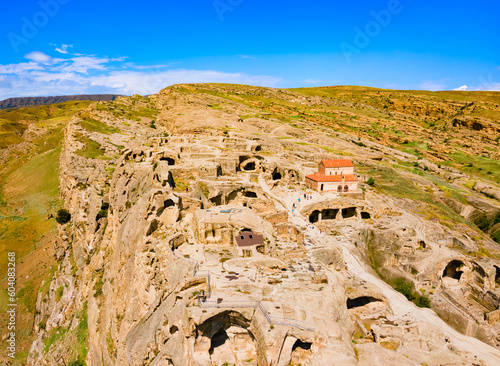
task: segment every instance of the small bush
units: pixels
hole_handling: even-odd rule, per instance
[[[98,213],[96,219],[96,221],[100,220],[102,218],[106,218],[108,215],[108,210],[105,210],[101,209]]]
[[[373,186],[375,183],[375,181],[373,177],[370,177],[367,182],[368,185]]]
[[[431,305],[430,300],[427,296],[423,295],[417,298],[415,302],[416,305],[421,308],[431,308]]]
[[[413,285],[412,283],[400,277],[401,278],[397,278],[394,282],[394,289],[402,294],[410,301],[414,300],[415,296],[414,297]]]
[[[104,283],[102,278],[101,276],[95,284],[94,287],[95,294],[94,292],[94,297],[96,297],[96,298],[103,294],[103,291],[102,291]]]
[[[69,222],[71,218],[71,215],[68,210],[64,209],[60,209],[57,213],[56,218],[57,223],[61,224],[65,224]]]

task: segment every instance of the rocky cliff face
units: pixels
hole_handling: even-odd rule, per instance
[[[273,108],[339,106],[344,102],[306,97],[298,93],[257,88],[222,93],[218,86],[175,86],[149,98],[133,97],[90,106],[67,124],[61,162],[61,193],[72,220],[60,227],[56,250],[59,265],[47,294],[38,294],[36,323],[37,338],[30,351],[29,365],[84,363],[88,365],[426,365],[446,364],[495,365],[500,362],[498,335],[500,266],[497,244],[464,221],[475,209],[493,215],[499,203],[468,189],[469,201],[452,200],[446,192],[459,189],[450,179],[447,187],[440,179],[451,172],[424,159],[418,163],[436,170],[434,180],[406,171],[387,175],[387,171],[399,161],[412,163],[413,156],[348,136],[315,124],[288,121],[279,114],[272,115],[244,101],[260,94],[276,100]],[[352,155],[365,195],[317,194],[304,188],[303,176],[315,170],[318,160],[342,154]],[[257,246],[238,246],[236,237],[248,231],[263,238]],[[380,187],[363,184],[366,177],[374,176]],[[465,177],[456,171],[458,181]],[[395,291],[388,282],[407,297]]]

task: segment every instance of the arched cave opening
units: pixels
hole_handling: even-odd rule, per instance
[[[245,164],[243,169],[246,171],[252,171],[256,170],[256,166],[255,162],[251,161],[253,162],[250,162],[246,164]]]
[[[456,280],[460,280],[461,277],[463,273],[464,272],[459,270],[464,264],[462,261],[458,260],[452,260],[446,267],[443,272],[443,277],[448,277],[452,278]]]
[[[495,266],[495,285],[496,287],[500,286],[500,269],[499,267],[495,265],[494,268]]]
[[[244,228],[240,231],[243,232],[252,232],[252,230],[248,228]]]
[[[222,194],[218,195],[214,197],[210,198],[210,200],[214,205],[218,206],[222,205],[222,195],[220,195]]]
[[[304,342],[299,339],[297,339],[292,348],[292,352],[293,352],[297,349],[308,350],[310,350],[312,346],[312,343],[310,342]]]
[[[320,211],[316,210],[314,211],[310,214],[309,219],[310,223],[314,223],[318,222],[319,218],[319,212]]]
[[[163,207],[160,207],[157,211],[157,216],[161,216],[165,209],[176,205],[172,199],[168,199],[164,201]]]
[[[238,195],[241,191],[242,190],[235,190],[231,192],[226,196],[226,204],[227,204],[236,199],[237,199]]]
[[[175,165],[175,160],[169,157],[164,157],[160,158],[160,161],[167,161],[168,165]]]
[[[337,209],[326,209],[322,211],[322,219],[325,220],[333,220],[335,219],[337,215],[339,210]]]
[[[211,337],[211,345],[209,351],[210,356],[214,353],[215,348],[217,348],[223,346],[229,339],[229,338],[225,329],[221,328]]]
[[[375,302],[379,302],[382,300],[369,296],[359,296],[361,297],[354,298],[352,299],[348,298],[346,304],[348,309],[350,309],[364,306],[370,303]]]
[[[158,221],[155,219],[154,218],[151,222],[151,223],[146,234],[147,237],[157,230],[159,225],[158,226]]]
[[[344,218],[348,218],[356,216],[356,208],[354,207],[348,207],[350,208],[346,208],[342,209],[342,217]]]
[[[262,149],[261,145],[257,145],[255,148],[255,151],[261,151]]]
[[[366,212],[361,212],[361,218],[364,219],[370,219],[371,217],[370,213]]]
[[[258,197],[256,193],[251,191],[246,191],[245,193],[245,197],[250,198],[256,198]]]
[[[273,173],[272,179],[275,180],[281,180],[282,178],[282,176],[280,172],[277,172]]]

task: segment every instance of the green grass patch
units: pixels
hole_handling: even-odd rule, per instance
[[[85,129],[90,132],[95,132],[108,135],[121,132],[120,130],[112,126],[110,126],[102,122],[92,118],[84,116],[82,116],[80,121],[79,124]]]
[[[78,155],[90,159],[101,159],[106,160],[111,158],[104,156],[105,150],[101,148],[101,144],[93,140],[82,134],[77,133],[76,136],[79,141],[86,145],[84,148],[75,152]]]
[[[481,177],[481,178],[494,181],[500,184],[500,161],[486,157],[474,155],[470,155],[460,151],[456,152],[448,155],[452,162],[456,163],[459,169],[469,174]],[[449,165],[450,162],[446,162],[443,164]]]

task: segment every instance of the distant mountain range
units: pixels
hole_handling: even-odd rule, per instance
[[[29,106],[35,106],[51,104],[60,103],[71,101],[112,101],[121,95],[107,94],[96,94],[94,95],[81,95],[59,96],[37,97],[25,97],[11,98],[0,101],[0,109],[19,108]]]

